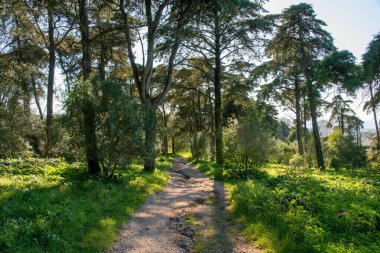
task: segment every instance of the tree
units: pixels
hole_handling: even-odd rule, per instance
[[[47,89],[46,131],[45,156],[49,156],[49,152],[51,144],[52,133],[53,115],[54,82],[56,62],[56,50],[71,31],[74,23],[70,15],[67,15],[66,6],[62,5],[59,1],[46,1],[48,0],[40,1],[31,1],[25,0],[25,4],[34,20],[40,36],[46,49],[48,50],[48,59],[49,63],[48,66]],[[47,31],[43,30],[46,26]]]
[[[96,114],[94,106],[90,99],[84,97],[81,110],[82,112],[84,138],[86,150],[86,156],[89,173],[96,174],[101,173],[101,169],[99,163],[99,158],[96,135]],[[78,0],[78,10],[79,16],[78,16],[80,32],[81,36],[82,56],[82,74],[83,82],[89,82],[90,76],[92,71],[91,48],[90,23],[87,10],[88,8],[87,0]]]
[[[268,56],[275,58],[262,64],[254,70],[253,75],[255,78],[260,77],[265,79],[272,78],[271,81],[262,85],[258,97],[261,99],[267,100],[272,98],[283,106],[295,112],[296,118],[296,133],[298,148],[298,153],[302,156],[304,153],[302,119],[302,95],[305,87],[303,78],[300,76],[301,70],[297,59],[292,59],[280,60],[279,53],[277,50],[277,45],[270,42],[266,50]]]
[[[316,18],[313,8],[308,4],[301,3],[297,5],[293,5],[283,11],[279,17],[280,23],[276,33],[271,41],[272,48],[275,52],[276,59],[285,62],[289,61],[297,63],[302,75],[305,81],[309,107],[312,123],[312,127],[318,167],[324,169],[325,167],[317,120],[317,99],[320,94],[315,82],[315,63],[320,57],[329,53],[334,49],[332,36],[321,27],[327,25],[322,21]]]
[[[367,88],[369,95],[369,100],[365,103],[364,110],[372,110],[373,115],[376,129],[377,142],[380,143],[380,136],[377,115],[377,107],[380,103],[380,69],[380,34],[377,34],[370,43],[367,50],[363,56],[363,64],[365,83],[368,84]]]
[[[26,142],[32,147],[35,154],[42,155],[41,143],[42,137],[39,130],[39,122],[43,117],[43,108],[40,100],[44,93],[45,76],[43,71],[46,67],[47,59],[46,54],[44,50],[33,19],[25,5],[22,1],[10,1],[1,6],[6,10],[1,12],[1,16],[2,28],[0,34],[1,42],[0,66],[1,64],[2,79],[0,82],[4,89],[0,99],[4,101],[3,107],[4,119],[10,120],[11,125],[4,127],[10,129],[9,134],[15,137],[14,143]],[[35,116],[32,105],[34,101],[38,111],[38,116]],[[9,148],[14,150],[11,144]]]
[[[153,172],[155,168],[155,137],[157,120],[156,115],[157,107],[166,96],[170,89],[172,84],[172,76],[174,69],[176,57],[181,43],[183,39],[183,29],[191,16],[196,1],[161,1],[145,0],[143,5],[138,1],[128,1],[120,0],[118,5],[122,17],[128,52],[128,56],[133,73],[133,77],[138,90],[139,97],[144,106],[145,114],[144,127],[145,125],[145,144],[144,169],[149,172]],[[168,61],[164,87],[158,91],[153,92],[151,88],[151,81],[154,67],[154,63],[159,55],[158,54],[164,55],[168,57]],[[135,59],[135,55],[133,51],[133,42],[132,37],[135,33],[140,34],[145,28],[147,32],[143,38],[146,38],[146,51],[142,45],[143,62],[141,72]],[[141,18],[141,13],[145,13],[145,17]],[[134,26],[134,22],[140,24],[139,26]]]
[[[362,145],[361,138],[361,133],[360,131],[363,127],[364,122],[361,119],[354,115],[351,115],[346,118],[347,123],[347,127],[348,131],[350,134],[355,136],[357,145]]]
[[[350,104],[353,102],[351,100],[347,100],[343,99],[341,95],[336,95],[330,103],[327,103],[326,110],[327,111],[331,111],[331,115],[327,126],[332,127],[334,122],[338,122],[338,127],[343,135],[345,134],[347,119],[351,116],[356,113],[350,108]]]
[[[226,1],[215,0],[211,1],[205,1],[208,3],[205,9],[189,27],[189,34],[190,39],[187,44],[188,48],[197,55],[202,56],[209,62],[209,66],[214,72],[213,82],[214,86],[214,113],[216,156],[216,162],[220,164],[223,163],[223,136],[222,127],[223,123],[222,114],[222,100],[223,74],[225,70],[227,61],[238,64],[242,62],[243,54],[247,55],[250,52],[256,52],[258,42],[258,38],[261,33],[270,29],[267,21],[266,23],[261,14],[263,11],[263,1],[250,1],[246,0],[240,1],[235,0],[231,1]]]
[[[348,117],[356,113],[350,108],[349,104],[353,101],[342,98],[344,93],[351,96],[355,95],[354,92],[361,83],[361,71],[360,67],[356,65],[354,56],[348,51],[344,50],[342,51],[336,51],[326,57],[318,63],[316,73],[317,79],[319,84],[329,87],[333,86],[334,97],[331,102],[327,103],[326,111],[331,110],[332,113],[329,121],[330,125],[335,120],[337,121],[342,134],[344,135],[346,130],[345,125]]]
[[[203,59],[191,59],[183,63],[183,64],[187,66],[175,72],[174,83],[176,89],[169,95],[178,108],[177,113],[177,117],[180,121],[184,122],[181,130],[189,135],[191,142],[190,146],[193,157],[197,159],[201,157],[201,154],[204,158],[207,156],[206,145],[209,138],[210,140],[211,152],[211,157],[213,156],[212,147],[213,128],[211,124],[212,119],[212,115],[211,109],[213,98],[210,91],[210,70],[207,68],[206,63]],[[210,137],[210,138],[205,137],[208,132]]]

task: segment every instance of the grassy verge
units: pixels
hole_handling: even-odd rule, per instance
[[[380,252],[380,183],[378,175],[369,175],[366,171],[358,170],[354,172],[345,170],[337,171],[329,169],[323,172],[316,170],[307,170],[301,171],[278,165],[269,165],[253,173],[248,180],[233,180],[225,172],[221,174],[214,164],[207,162],[193,162],[199,169],[213,177],[224,180],[229,190],[235,214],[245,225],[244,233],[249,241],[253,242],[267,252]]]
[[[168,180],[168,174],[163,170],[171,166],[171,159],[160,158],[157,162],[158,169],[152,174],[148,174],[143,171],[141,166],[133,165],[128,169],[120,171],[117,179],[111,179],[89,177],[84,167],[80,164],[68,164],[60,160],[45,160],[39,159],[17,160],[0,160],[0,252],[95,252],[106,251],[118,235],[118,231],[125,223],[127,218],[143,203],[147,196],[163,188]]]

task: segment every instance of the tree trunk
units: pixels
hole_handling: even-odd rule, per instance
[[[303,138],[304,150],[304,154],[306,153],[307,155],[308,151],[308,132],[309,134],[307,127],[307,106],[305,101],[306,101],[305,95],[303,95],[303,100],[302,98],[303,104],[303,109],[302,114],[303,112],[303,119],[302,117],[303,123],[303,129],[302,129],[304,140]]]
[[[83,121],[85,141],[86,151],[86,156],[88,165],[88,169],[89,173],[93,174],[97,174],[101,172],[98,155],[96,135],[95,116],[96,116],[95,109],[91,103],[91,102],[85,99],[82,107]],[[91,65],[91,41],[89,31],[89,22],[87,13],[86,8],[86,0],[79,0],[79,12],[81,37],[82,49],[82,56],[83,80],[85,81],[89,79],[92,70]]]
[[[164,154],[167,158],[168,156],[169,151],[169,146],[168,133],[167,126],[168,118],[170,114],[168,115],[166,115],[165,109],[164,105],[162,108],[163,112],[164,131],[164,133],[163,148]]]
[[[46,137],[45,156],[48,157],[50,149],[51,141],[51,136],[53,120],[53,108],[54,86],[54,80],[56,60],[56,46],[54,40],[54,18],[52,8],[48,7],[48,29],[49,51],[49,65],[47,89],[47,104],[46,127]]]
[[[175,135],[173,134],[171,134],[172,144],[172,153],[173,155],[176,154],[175,145]]]
[[[298,150],[299,154],[302,155],[304,154],[304,151],[302,137],[302,131],[301,112],[301,107],[300,103],[301,97],[301,89],[300,91],[298,76],[296,76],[295,79],[295,97],[296,99],[295,103],[296,115],[296,130],[297,134]]]
[[[220,40],[219,7],[218,0],[214,0],[214,15],[215,37],[215,67],[214,72],[215,106],[215,133],[216,155],[216,160],[217,164],[223,164],[223,145],[222,122],[222,112],[221,89],[221,49]]]
[[[165,127],[164,134],[164,139],[163,144],[164,154],[167,158],[168,156],[168,152],[169,154],[168,149],[169,151],[168,135],[167,130]]]
[[[215,161],[215,123],[214,118],[215,120],[214,114],[213,105],[211,97],[211,93],[209,98],[210,102],[210,140],[210,145],[211,161]]]
[[[316,153],[317,163],[319,168],[323,170],[325,169],[324,161],[321,142],[320,140],[319,129],[317,121],[316,95],[313,87],[312,82],[310,78],[309,70],[306,70],[306,75],[307,89],[309,101],[310,110],[312,122],[312,128]]]
[[[38,94],[37,85],[34,75],[32,73],[31,80],[32,85],[35,101],[39,114],[41,120],[43,120],[43,113],[40,103]]]
[[[198,135],[197,131],[194,131],[192,134],[192,149],[191,147],[192,153],[192,157],[197,160],[199,159],[199,154],[198,139]]]
[[[103,39],[102,40],[100,55],[99,66],[98,65],[99,70],[99,74],[100,80],[104,81],[106,78],[106,73],[105,68],[107,63],[106,62],[106,47],[105,47]],[[100,32],[102,32],[101,30]]]
[[[378,123],[377,118],[376,108],[374,103],[373,102],[374,97],[373,94],[373,87],[371,82],[369,88],[370,88],[371,104],[372,109],[374,118],[375,126],[376,131],[377,141],[380,142],[380,136]]]
[[[145,149],[144,166],[144,170],[151,173],[154,172],[155,168],[155,158],[156,154],[155,147],[155,134],[157,121],[156,116],[156,107],[148,100],[146,100],[144,105],[145,107],[145,122],[144,126],[145,130]]]
[[[340,121],[341,129],[341,131],[343,137],[345,132],[344,119],[344,112],[342,108],[341,117],[340,115],[340,119],[341,123]]]

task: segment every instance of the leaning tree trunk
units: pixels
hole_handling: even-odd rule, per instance
[[[312,128],[316,153],[317,163],[319,168],[323,170],[325,169],[324,161],[321,142],[320,138],[319,129],[317,121],[316,95],[315,91],[312,85],[312,82],[310,78],[310,74],[306,73],[307,90],[308,94],[309,103],[312,122]]]
[[[296,130],[297,134],[298,150],[300,155],[302,155],[304,154],[304,150],[302,138],[302,131],[301,112],[301,107],[300,103],[301,97],[301,90],[300,90],[298,77],[296,75],[295,82],[295,94],[296,102],[295,100],[296,118]]]
[[[144,166],[144,170],[148,172],[154,172],[155,168],[155,159],[156,155],[155,144],[155,137],[157,120],[156,117],[156,107],[148,100],[147,99],[144,105],[145,113],[144,127],[145,133],[145,149]]]
[[[54,85],[55,68],[56,62],[56,46],[54,40],[54,20],[52,8],[48,7],[48,29],[49,51],[49,68],[47,88],[47,103],[46,126],[46,137],[45,156],[48,158],[51,144],[52,133],[53,115],[53,107]]]
[[[99,163],[96,135],[95,116],[96,116],[95,109],[91,102],[86,99],[85,98],[83,102],[82,109],[82,113],[84,132],[86,151],[86,156],[88,167],[89,173],[93,174],[97,174],[101,171]],[[89,79],[92,70],[91,63],[91,41],[89,31],[89,22],[87,13],[86,8],[86,0],[79,0],[79,11],[80,25],[82,48],[83,80],[85,81]]]
[[[215,61],[214,78],[215,106],[214,110],[215,116],[215,133],[216,155],[216,161],[219,165],[223,163],[223,145],[222,122],[222,110],[221,87],[221,52],[219,15],[219,8],[218,1],[214,1],[214,14],[215,36]]]

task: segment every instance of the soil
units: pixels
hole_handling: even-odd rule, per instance
[[[142,207],[136,212],[123,229],[119,240],[111,247],[110,252],[115,253],[125,252],[132,253],[171,253],[204,252],[227,253],[231,252],[242,253],[257,253],[262,252],[246,242],[240,232],[241,226],[235,222],[228,210],[229,203],[226,197],[226,190],[222,183],[212,180],[189,164],[182,158],[176,158],[173,162],[173,168],[169,171],[170,180],[164,190],[150,197]]]

